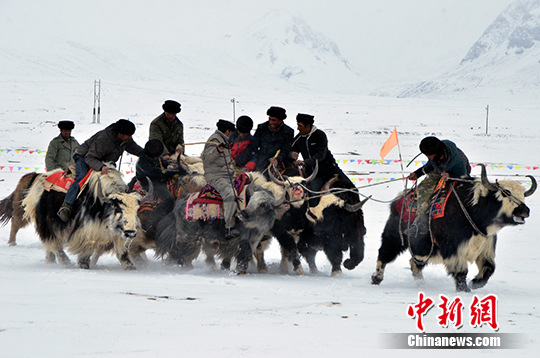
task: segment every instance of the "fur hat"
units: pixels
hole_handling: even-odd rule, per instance
[[[74,122],[67,120],[61,120],[63,121],[59,121],[58,126],[59,129],[64,130],[71,130],[75,127]]]
[[[236,125],[237,130],[241,133],[249,133],[253,127],[253,120],[248,116],[242,115],[244,116],[240,116],[237,120]]]
[[[313,125],[314,121],[314,116],[312,115],[300,113],[298,113],[296,117],[297,122],[299,122],[305,125]]]
[[[443,146],[444,144],[437,138],[433,136],[428,136],[423,139],[420,143],[419,148],[422,153],[426,155],[441,154],[443,150]]]
[[[148,141],[145,145],[144,149],[144,153],[147,157],[151,158],[155,158],[160,156],[163,152],[164,151],[164,147],[163,143],[159,140],[157,139],[153,139]]]
[[[116,132],[119,133],[126,135],[132,136],[135,132],[136,128],[134,124],[128,120],[124,119],[120,119],[114,124]]]
[[[168,113],[172,113],[176,114],[180,112],[181,110],[181,104],[175,101],[171,100],[167,100],[163,103],[162,107],[164,111]]]
[[[270,117],[278,118],[279,119],[284,120],[287,118],[286,111],[284,108],[272,106],[267,111],[267,115]]]
[[[225,120],[221,119],[220,118],[216,124],[218,130],[224,133],[228,130],[234,131],[235,129],[235,124],[232,122]]]

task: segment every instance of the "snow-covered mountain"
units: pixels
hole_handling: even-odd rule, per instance
[[[335,90],[340,90],[358,87],[358,83],[366,83],[365,79],[355,72],[349,60],[343,56],[337,43],[323,34],[314,30],[301,15],[294,16],[285,10],[274,9],[236,33],[224,39],[224,45],[228,48],[232,49],[235,56],[247,66],[294,84],[305,87],[329,87]]]
[[[517,94],[540,95],[540,0],[518,0],[507,7],[484,32],[469,50],[460,63],[443,75],[437,78],[415,84],[399,91],[399,96],[407,97],[437,94],[443,94],[479,92],[487,88],[495,89],[510,95]]]

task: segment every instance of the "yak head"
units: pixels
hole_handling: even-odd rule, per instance
[[[302,207],[307,196],[307,185],[316,177],[318,170],[318,162],[316,162],[315,168],[312,174],[306,178],[299,176],[289,176],[283,175],[282,179],[277,179],[272,170],[268,171],[271,182],[278,186],[270,191],[276,192],[281,192],[285,194],[286,201],[296,208]]]
[[[473,205],[479,203],[481,197],[485,197],[491,193],[501,203],[501,207],[499,211],[498,220],[507,225],[519,225],[525,223],[525,219],[529,217],[530,211],[529,207],[525,203],[525,198],[533,194],[538,186],[534,176],[526,175],[531,181],[531,188],[527,190],[516,181],[506,180],[496,181],[494,184],[488,181],[485,167],[482,163],[481,168],[482,171],[480,183],[475,186],[475,190],[473,198]]]
[[[141,195],[135,192],[130,193],[120,190],[114,190],[115,186],[108,186],[102,185],[101,177],[97,176],[95,182],[95,191],[97,198],[103,206],[103,219],[108,228],[112,230],[125,239],[132,239],[137,235],[137,231],[141,228],[141,223],[137,213],[139,209],[141,201],[145,199]],[[151,182],[149,184],[150,187],[149,192],[145,197],[153,197],[153,186]]]
[[[240,213],[239,217],[247,228],[257,228],[263,230],[268,230],[273,225],[275,218],[275,208],[283,202],[284,198],[276,198],[271,191],[265,189],[260,186],[253,184],[249,184],[247,188],[247,204],[245,209]]]

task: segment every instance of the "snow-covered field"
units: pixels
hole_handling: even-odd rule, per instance
[[[202,259],[196,262],[194,270],[187,272],[150,257],[148,264],[133,272],[124,272],[115,257],[104,257],[89,271],[45,263],[42,247],[31,226],[19,232],[17,247],[6,246],[10,227],[0,228],[0,344],[3,356],[274,356],[362,354],[365,349],[391,348],[391,337],[384,333],[416,333],[416,321],[407,316],[407,306],[416,303],[419,290],[436,301],[441,294],[451,299],[460,296],[467,307],[475,294],[481,298],[494,293],[498,298],[498,333],[519,333],[519,349],[538,347],[539,316],[537,304],[540,291],[536,229],[539,224],[540,199],[538,193],[527,199],[532,214],[525,225],[501,231],[497,251],[497,270],[486,287],[470,294],[455,294],[453,281],[440,265],[426,268],[424,283],[419,284],[411,278],[406,254],[388,267],[385,281],[379,286],[372,286],[369,279],[375,267],[380,234],[388,214],[388,204],[370,200],[364,207],[367,231],[365,259],[356,269],[335,277],[329,277],[330,268],[322,252],[317,259],[323,274],[279,275],[279,247],[274,243],[266,254],[270,272],[261,275],[252,269],[250,275],[240,276],[206,267]],[[528,186],[527,174],[538,176],[538,130],[535,126],[539,110],[535,103],[513,103],[501,98],[490,105],[488,135],[485,129],[485,100],[422,100],[332,96],[310,96],[297,93],[274,96],[270,102],[256,97],[240,96],[236,111],[253,116],[256,122],[264,122],[266,108],[271,105],[283,105],[291,116],[285,123],[294,124],[294,113],[304,112],[316,114],[316,125],[328,133],[331,148],[343,169],[350,173],[361,193],[382,201],[389,201],[405,186],[401,181],[385,182],[401,176],[398,147],[394,149],[382,164],[378,152],[393,127],[397,127],[404,167],[418,152],[417,143],[423,136],[432,134],[453,140],[466,152],[473,163],[487,162],[491,180],[508,175]],[[41,107],[37,104],[3,122],[0,158],[0,197],[8,196],[24,173],[43,168],[44,152],[48,140],[56,134],[55,121],[61,118],[74,118],[77,124],[73,134],[81,141],[119,117],[131,117],[138,125],[136,140],[144,144],[150,120],[159,113],[159,105],[150,113],[108,113],[102,117],[102,124],[92,124],[89,115],[81,115],[85,120],[51,113],[40,114]],[[185,109],[180,115],[186,126],[187,142],[198,142],[210,135],[218,117],[230,118],[232,107],[225,98],[198,99],[187,94],[180,97]],[[466,321],[461,329],[439,327],[436,307],[424,319],[427,333],[496,333],[487,325],[473,328]],[[111,93],[136,110],[142,90],[127,86],[120,92]],[[132,158],[124,157],[122,169],[129,180]],[[477,354],[508,354],[506,350],[473,351]],[[414,170],[426,159],[420,156],[404,173]],[[511,355],[531,355],[531,350],[514,350]],[[197,155],[201,148],[190,146],[187,154]]]

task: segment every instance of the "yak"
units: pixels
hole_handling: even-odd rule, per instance
[[[422,270],[428,263],[443,263],[449,275],[454,278],[456,290],[465,292],[485,286],[495,270],[495,250],[498,232],[504,227],[524,224],[530,211],[524,202],[525,197],[532,195],[537,187],[536,180],[531,175],[532,187],[526,191],[517,181],[503,180],[492,183],[488,181],[485,166],[481,164],[481,178],[461,179],[449,179],[445,185],[448,193],[444,201],[444,213],[439,210],[436,216],[430,216],[429,231],[425,236],[410,238],[404,232],[408,225],[410,211],[404,210],[403,199],[407,200],[405,193],[399,196],[390,205],[390,215],[382,234],[381,245],[379,249],[376,270],[372,277],[372,284],[379,284],[383,281],[385,266],[408,248],[411,254],[410,264],[413,277],[417,279],[423,279]],[[478,275],[467,285],[468,262],[475,262],[478,268]]]
[[[54,262],[57,258],[63,264],[69,264],[70,260],[64,251],[65,246],[70,252],[78,255],[78,267],[85,269],[90,268],[90,258],[95,251],[112,244],[115,250],[116,255],[124,269],[136,269],[129,257],[128,250],[129,245],[136,236],[141,225],[137,213],[142,197],[137,193],[126,193],[127,186],[122,180],[121,175],[112,165],[109,173],[105,175],[93,171],[88,179],[88,183],[81,192],[73,208],[74,214],[69,222],[64,223],[56,214],[64,199],[65,193],[52,190],[47,191],[43,185],[47,175],[40,176],[31,188],[22,203],[25,210],[25,219],[33,223],[46,251],[46,262]]]
[[[331,271],[332,275],[340,273],[343,256],[343,251],[349,250],[349,257],[342,263],[347,269],[352,270],[364,259],[364,236],[366,232],[364,224],[363,213],[361,209],[366,200],[360,201],[355,189],[345,188],[346,184],[335,178],[325,184],[321,199],[315,207],[309,207],[307,199],[293,222],[294,229],[297,234],[295,238],[295,249],[305,258],[312,273],[319,273],[315,260],[316,254],[320,249],[324,251],[332,267]],[[287,177],[283,180],[278,180],[270,171],[270,178],[275,182],[285,186],[291,186],[291,180]],[[309,179],[317,174],[317,165],[312,175],[303,182],[297,180],[292,183],[297,183],[306,191],[310,190],[304,185],[309,185]],[[338,194],[331,194],[331,185],[336,186]]]
[[[16,246],[16,236],[19,230],[30,224],[28,220],[24,218],[24,210],[22,206],[22,202],[31,186],[35,183],[35,181],[41,174],[35,172],[26,174],[20,179],[14,191],[7,197],[0,201],[0,223],[2,226],[6,225],[10,220],[11,222],[10,236],[8,242],[8,246]]]
[[[281,198],[276,199],[271,192],[259,186],[252,184],[248,184],[247,191],[247,206],[238,214],[239,220],[235,227],[236,234],[232,239],[226,240],[226,231],[223,219],[217,218],[211,221],[193,220],[186,218],[186,208],[189,196],[182,196],[176,203],[173,212],[160,222],[157,229],[156,246],[156,256],[174,261],[187,268],[192,267],[192,261],[197,258],[202,249],[207,253],[207,263],[213,264],[213,254],[217,254],[223,258],[222,267],[228,269],[232,259],[236,259],[236,273],[241,274],[246,273],[253,254],[259,251],[258,247],[264,236],[273,225],[275,218],[275,207],[280,204]]]

